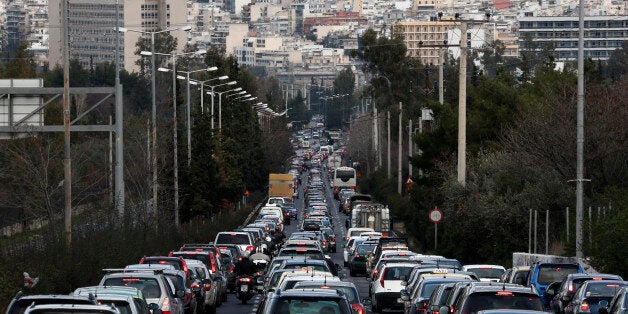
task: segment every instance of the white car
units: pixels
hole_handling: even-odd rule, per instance
[[[476,264],[472,265],[464,265],[461,270],[463,271],[475,273],[482,282],[499,282],[502,276],[506,270],[503,266],[498,265],[480,264]]]
[[[368,279],[372,280],[371,289],[372,302],[371,311],[375,313],[380,313],[384,309],[404,310],[404,304],[397,302],[401,295],[400,292],[404,287],[401,283],[409,278],[410,273],[417,263],[390,263],[383,266],[382,270],[377,275],[376,279]]]

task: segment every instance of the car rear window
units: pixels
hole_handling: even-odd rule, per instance
[[[618,289],[626,285],[619,282],[610,282],[612,283],[604,282],[590,282],[587,286],[587,290],[585,291],[585,295],[587,298],[594,297],[613,297]]]
[[[567,275],[571,274],[578,273],[578,265],[560,265],[558,266],[550,265],[545,266],[543,265],[539,266],[539,267],[538,278],[537,280],[539,284],[548,285],[554,282],[561,282]]]
[[[142,263],[145,264],[155,265],[156,264],[169,265],[173,266],[176,270],[182,270],[182,263],[180,260],[176,259],[167,259],[149,258],[145,258]]]
[[[495,309],[507,309],[530,310],[543,311],[544,309],[541,299],[535,295],[511,292],[509,291],[498,291],[496,292],[485,292],[473,293],[469,295],[462,309],[462,313],[476,313],[479,311]]]
[[[357,254],[368,254],[372,253],[375,247],[375,245],[359,245],[356,250]]]
[[[142,291],[143,296],[147,299],[154,298],[160,298],[162,293],[159,284],[156,279],[152,278],[124,277],[118,277],[114,278],[109,278],[104,281],[103,285],[108,286],[124,286],[137,288],[138,290]]]
[[[222,233],[217,236],[217,238],[215,242],[218,244],[250,244],[250,241],[248,235],[244,234],[234,233]]]
[[[497,268],[490,268],[486,267],[488,268],[471,268],[467,269],[467,271],[475,273],[479,278],[486,278],[499,279],[504,272],[504,270]]]
[[[306,314],[349,314],[346,307],[341,305],[342,299],[336,299],[322,298],[315,296],[309,297],[283,297],[277,301],[273,313],[276,314],[289,314],[293,313]]]
[[[301,269],[305,267],[310,268],[316,271],[325,271],[325,272],[329,271],[329,269],[323,265],[317,264],[287,264],[289,265],[285,265],[284,269]]]
[[[388,267],[385,269],[384,280],[407,280],[411,271],[412,271],[412,267]]]
[[[349,286],[340,285],[336,285],[328,282],[326,285],[322,286],[318,284],[315,285],[307,283],[302,282],[295,285],[294,289],[305,288],[328,289],[337,290],[341,291],[345,296],[350,304],[359,303],[359,296],[356,289]]]
[[[132,314],[132,310],[130,305],[128,302],[122,301],[113,301],[101,300],[97,300],[102,304],[109,304],[114,306],[119,309],[120,313],[121,314]]]
[[[211,263],[210,261],[209,254],[208,253],[204,254],[180,253],[173,253],[173,256],[178,257],[183,257],[184,259],[188,259],[197,260],[203,262],[206,266],[210,267]]]

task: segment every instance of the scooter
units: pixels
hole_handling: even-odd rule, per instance
[[[255,292],[254,285],[255,285],[255,281],[253,277],[248,275],[238,276],[236,279],[236,297],[240,300],[242,304],[246,304],[248,300],[249,300],[254,296]]]

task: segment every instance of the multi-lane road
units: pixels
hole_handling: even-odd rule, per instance
[[[337,253],[328,253],[336,264],[343,265],[343,260],[344,238],[346,234],[345,222],[346,216],[338,212],[338,204],[334,197],[328,183],[326,189],[327,202],[332,213],[333,217],[334,230],[336,235],[337,243]],[[241,304],[234,294],[230,294],[227,302],[217,309],[217,314],[230,314],[234,313],[243,314],[255,313],[262,296],[258,295],[245,305]],[[290,225],[285,226],[284,232],[288,238],[291,233],[296,231],[299,224],[303,218],[304,205],[303,188],[307,183],[307,173],[302,173],[302,183],[299,189],[299,198],[294,200],[298,213],[298,221],[292,220]],[[358,289],[361,299],[368,297],[368,282],[364,276],[358,277],[350,277],[348,269],[344,267],[343,272],[346,277],[342,280],[353,282]],[[325,171],[322,171],[324,182],[330,183]],[[367,313],[370,313],[370,307],[365,307]]]

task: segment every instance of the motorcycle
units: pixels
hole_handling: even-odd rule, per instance
[[[248,274],[244,276],[240,276],[236,278],[236,297],[240,300],[242,304],[246,304],[248,300],[252,298],[255,293],[254,284],[255,286],[254,278]]]

